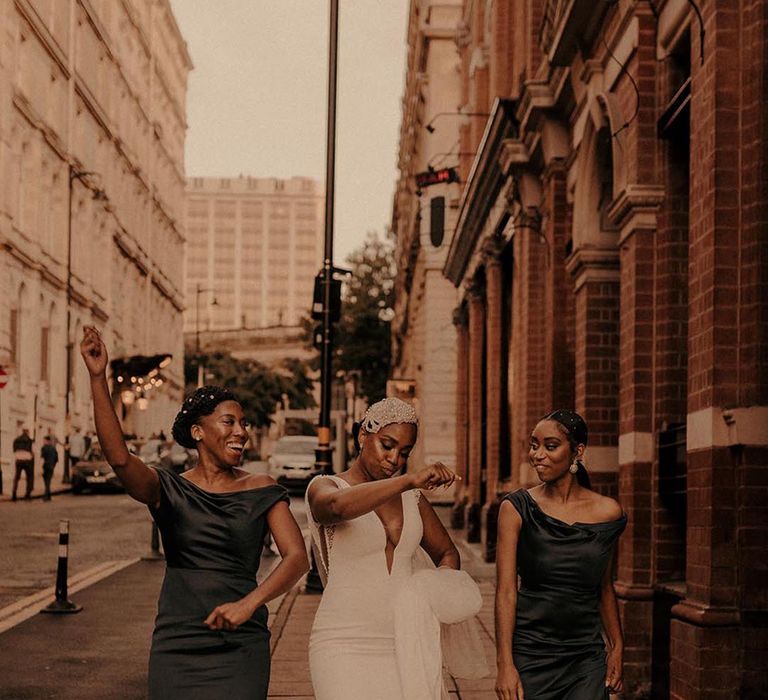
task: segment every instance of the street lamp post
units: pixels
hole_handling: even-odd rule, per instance
[[[325,217],[324,242],[322,332],[321,361],[321,399],[318,426],[318,446],[316,454],[316,465],[326,474],[332,474],[332,449],[330,445],[330,422],[332,371],[332,329],[331,310],[333,267],[334,199],[335,169],[336,105],[337,70],[338,6],[338,0],[330,0],[328,85]]]
[[[201,294],[213,291],[208,288],[202,288],[199,282],[195,288],[195,307],[196,311],[195,318],[195,349],[198,373],[197,384],[198,388],[204,385],[204,375],[205,373],[204,366],[201,360],[200,331],[199,319],[200,315],[199,302]],[[217,303],[215,296],[210,305],[215,307]]]
[[[93,200],[106,200],[106,195],[102,189],[88,187],[86,177],[99,174],[88,171],[81,171],[77,169],[70,163],[68,167],[68,210],[67,243],[66,276],[66,368],[65,407],[65,451],[62,482],[70,483],[70,456],[69,439],[71,431],[71,392],[73,369],[73,348],[74,342],[71,336],[72,275],[72,222],[73,185],[75,180],[78,180],[92,191]]]
[[[332,364],[332,304],[334,267],[333,260],[334,191],[335,175],[336,90],[337,64],[338,0],[330,0],[329,45],[327,123],[326,180],[325,205],[324,256],[321,284],[322,295],[321,354],[320,376],[321,388],[320,410],[317,430],[318,440],[316,451],[316,467],[326,474],[332,474],[332,449],[330,443],[331,392],[333,379],[331,368]],[[306,588],[307,592],[321,592],[323,588],[314,556],[311,556],[311,568],[307,577]]]

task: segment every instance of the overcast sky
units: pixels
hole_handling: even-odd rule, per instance
[[[310,176],[324,181],[327,83],[328,0],[170,0],[195,66],[190,76],[187,104],[186,172],[188,176],[236,176],[240,174],[264,177]],[[335,262],[342,263],[347,254],[359,245],[368,230],[383,231],[390,222],[403,88],[408,0],[340,0],[337,128]]]

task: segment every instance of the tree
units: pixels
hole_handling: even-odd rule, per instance
[[[237,359],[227,353],[220,352],[200,356],[200,360],[206,368],[206,375],[213,375],[212,383],[231,389],[237,396],[249,421],[256,427],[264,427],[269,425],[278,404],[286,394],[292,408],[311,408],[316,405],[312,393],[313,381],[307,376],[307,364],[296,358],[287,358],[279,367],[272,369],[257,361]],[[185,381],[188,394],[195,390],[197,378],[197,357],[187,355],[185,359]]]
[[[393,315],[395,267],[391,243],[374,232],[370,232],[361,246],[347,257],[346,262],[352,273],[345,283],[342,294],[342,313],[340,321],[335,327],[333,344],[334,350],[333,365],[334,375],[340,370],[346,373],[356,371],[360,373],[360,393],[370,404],[386,396],[386,382],[389,376],[391,363],[391,345],[390,326]],[[308,321],[308,329],[313,326]]]

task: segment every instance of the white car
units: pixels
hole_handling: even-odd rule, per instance
[[[315,464],[315,451],[318,445],[317,436],[284,436],[275,443],[272,453],[268,459],[269,474],[281,485],[289,488],[305,489],[310,480],[316,475],[320,473]]]

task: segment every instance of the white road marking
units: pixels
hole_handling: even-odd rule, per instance
[[[55,585],[33,594],[32,594],[0,609],[0,633],[4,632],[33,616],[55,599]],[[137,558],[104,562],[68,578],[68,594],[75,593],[139,561],[141,558]]]

